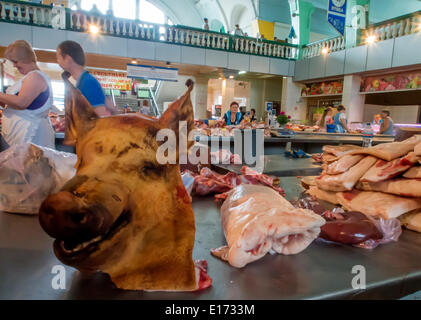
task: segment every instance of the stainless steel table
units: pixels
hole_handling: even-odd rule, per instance
[[[405,231],[398,242],[381,246],[372,251],[317,240],[301,253],[293,256],[269,255],[241,269],[234,268],[209,254],[209,249],[225,244],[225,239],[220,224],[219,208],[212,197],[194,198],[193,205],[196,218],[196,240],[193,258],[207,260],[209,264],[208,272],[213,279],[213,286],[201,292],[193,293],[150,293],[121,290],[114,288],[107,275],[100,273],[85,275],[66,265],[66,290],[53,290],[51,283],[55,274],[51,273],[53,266],[62,264],[53,255],[52,240],[40,228],[37,217],[0,213],[0,299],[246,299],[315,299],[338,298],[399,298],[421,289],[421,235],[411,231]],[[351,286],[352,279],[355,275],[351,273],[354,265],[361,265],[366,268],[367,290],[353,290]],[[294,199],[302,190],[298,179],[294,177],[281,178],[281,185],[286,191],[287,199]]]
[[[315,164],[313,158],[290,158],[283,155],[264,155],[264,162],[263,173],[280,177],[301,176],[315,176],[319,175],[322,171],[321,165]],[[232,171],[240,175],[241,171],[242,165],[228,164],[213,165],[220,172]]]

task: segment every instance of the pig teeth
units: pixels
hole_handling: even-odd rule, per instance
[[[102,236],[99,236],[95,238],[77,245],[76,247],[70,250],[66,249],[64,245],[64,241],[61,241],[61,247],[65,253],[73,253],[81,250],[85,248],[91,244],[99,241],[102,240]]]

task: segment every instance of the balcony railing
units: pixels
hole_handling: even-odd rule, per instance
[[[341,37],[338,37],[319,41],[311,43],[303,47],[303,53],[302,58],[309,58],[321,55],[325,53],[333,52],[345,49],[345,39],[342,35]]]
[[[357,45],[366,45],[366,39],[373,35],[373,41],[381,41],[416,33],[421,31],[421,11],[402,16],[371,25],[363,32],[363,36],[360,43]],[[344,37],[337,37],[335,38],[329,39],[311,43],[303,47],[303,53],[302,58],[309,58],[336,51],[345,49],[345,41]]]
[[[364,33],[364,38],[366,39],[370,36],[374,36],[375,40],[379,41],[391,39],[419,32],[421,31],[421,11],[419,11],[414,13],[402,16],[371,25],[369,27]]]
[[[136,20],[123,19],[108,15],[99,15],[84,11],[73,11],[67,8],[48,6],[18,1],[0,1],[0,21],[32,25],[51,28],[70,30],[80,32],[89,32],[90,25],[97,26],[100,34],[127,38],[166,43],[231,52],[285,59],[297,59],[298,46],[286,43],[237,36],[178,25],[167,25],[152,23]]]

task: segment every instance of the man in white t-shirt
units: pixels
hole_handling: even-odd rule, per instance
[[[242,30],[239,26],[240,25],[236,24],[235,27],[234,35],[239,36],[244,36],[244,34]]]
[[[208,20],[207,18],[204,18],[204,22],[203,29],[209,31],[209,27]]]

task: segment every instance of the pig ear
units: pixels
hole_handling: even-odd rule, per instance
[[[63,72],[62,77],[65,83],[66,90],[65,97],[65,138],[63,144],[74,146],[78,139],[82,138],[89,131],[95,126],[96,121],[99,117],[87,100],[78,89],[77,90],[68,79],[70,75],[68,72]]]
[[[170,104],[168,108],[163,114],[159,120],[163,127],[171,129],[175,132],[178,138],[179,132],[179,125],[180,121],[187,121],[187,133],[194,129],[194,119],[193,108],[190,96],[194,83],[191,79],[188,79],[185,84],[188,88],[185,94],[175,101]],[[188,148],[193,145],[193,141],[188,143]]]

